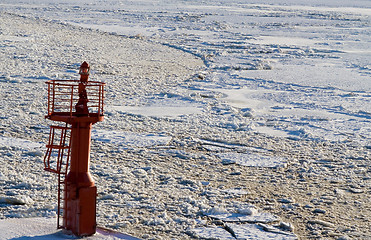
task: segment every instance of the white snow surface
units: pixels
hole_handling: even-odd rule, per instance
[[[82,239],[67,233],[62,230],[56,230],[56,224],[55,226],[56,219],[50,218],[13,218],[15,219],[0,220],[0,225],[1,239],[28,239],[47,240],[78,239]],[[105,239],[109,240],[122,239],[131,240],[135,240],[135,238],[131,238],[130,236],[122,234],[124,236],[119,236],[120,234],[113,233],[109,234],[106,231],[98,230],[96,234],[92,236],[84,237],[84,239],[95,240]]]
[[[44,82],[51,79],[77,79],[79,66],[84,59],[91,64],[91,79],[106,82],[105,120],[93,126],[91,168],[98,190],[98,225],[125,231],[145,239],[186,239],[191,236],[235,239],[224,229],[204,220],[205,214],[217,208],[227,209],[223,214],[232,215],[245,206],[245,198],[254,194],[247,187],[249,181],[259,177],[248,175],[251,167],[262,169],[263,177],[258,183],[281,182],[281,176],[275,178],[277,172],[287,169],[287,179],[295,179],[294,172],[307,181],[327,180],[347,184],[332,192],[343,193],[348,186],[352,193],[369,194],[371,142],[371,3],[367,0],[286,0],[264,1],[245,0],[206,1],[184,0],[169,1],[85,0],[80,1],[64,0],[1,0],[0,5],[0,198],[0,229],[5,229],[17,218],[25,218],[32,228],[46,226],[42,236],[48,237],[56,212],[56,178],[43,170],[43,153],[51,123],[44,119],[46,108],[46,88]],[[295,239],[295,235],[262,231],[262,226],[234,224],[239,238],[252,239],[266,235],[270,238]],[[363,229],[357,231],[366,236],[371,231]],[[6,231],[1,231],[0,238],[7,239]],[[289,205],[281,206],[291,210],[297,206]],[[359,207],[356,199],[351,207]]]

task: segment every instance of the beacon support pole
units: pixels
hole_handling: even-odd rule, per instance
[[[89,172],[91,134],[92,122],[87,119],[83,121],[79,120],[89,115],[87,103],[88,102],[86,89],[85,85],[88,83],[89,71],[88,72],[89,66],[85,61],[80,68],[80,74],[81,76],[78,88],[79,98],[78,102],[75,106],[77,119],[72,123],[71,136],[71,151],[70,170],[66,179],[65,204],[66,206],[64,214],[64,224],[66,229],[79,236],[88,236],[94,234],[96,231],[96,198],[97,190],[93,180]]]

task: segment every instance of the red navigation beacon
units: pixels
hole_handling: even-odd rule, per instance
[[[92,125],[103,120],[104,83],[93,81],[89,81],[90,67],[87,62],[83,62],[79,70],[80,80],[51,80],[47,82],[48,86],[48,112],[45,118],[58,123],[50,127],[50,132],[47,150],[44,160],[45,170],[51,172],[58,174],[58,214],[57,227],[71,232],[77,236],[86,236],[93,235],[96,231],[96,203],[97,189],[89,172],[90,155],[91,135]],[[64,217],[62,223],[60,221],[60,216]]]

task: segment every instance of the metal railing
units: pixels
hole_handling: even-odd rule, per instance
[[[46,82],[48,85],[48,97],[47,116],[60,115],[72,117],[76,115],[75,107],[79,100],[79,84],[82,83],[78,80],[51,80]],[[87,104],[89,111],[89,115],[94,116],[102,116],[104,112],[103,108],[104,98],[104,87],[105,83],[93,81],[88,82],[84,84],[88,99]]]

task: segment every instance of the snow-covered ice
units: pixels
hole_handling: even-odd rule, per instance
[[[40,143],[38,143],[23,139],[19,138],[15,138],[0,136],[0,146],[3,147],[12,147],[25,149],[32,150],[40,149],[40,148],[44,147],[44,144]]]
[[[202,81],[186,84],[175,90],[182,98],[189,98],[189,94],[204,96],[205,91],[220,92],[220,102],[241,109],[250,109],[250,116],[254,118],[255,131],[268,135],[297,138],[360,142],[366,146],[370,144],[369,127],[370,104],[368,94],[370,90],[369,33],[368,21],[371,14],[366,2],[360,1],[349,3],[345,1],[337,2],[332,1],[322,4],[315,2],[299,2],[292,6],[278,2],[270,5],[229,1],[224,6],[212,1],[201,5],[192,1],[172,3],[164,1],[156,7],[151,1],[145,1],[137,4],[124,1],[109,1],[103,4],[93,1],[84,1],[78,4],[71,2],[57,3],[46,0],[40,0],[27,4],[4,1],[1,5],[3,9],[22,14],[102,30],[120,35],[134,37],[138,36],[200,56],[209,68]],[[110,108],[141,115],[160,116],[159,113],[171,116],[201,112],[202,106],[196,104],[200,99],[191,98],[192,102],[183,104],[176,101],[153,96],[142,100],[153,102],[142,106],[134,105],[137,100],[117,106],[114,102]],[[242,113],[230,113],[231,117],[236,120],[241,118]],[[15,36],[17,41],[28,41],[28,37]],[[240,120],[238,124],[245,124]]]
[[[107,142],[125,148],[133,147],[138,148],[148,148],[156,146],[166,146],[170,141],[172,137],[164,135],[156,134],[144,134],[129,132],[110,131],[102,130],[93,130],[92,133],[93,136],[92,139],[98,142]]]
[[[1,228],[12,218],[56,217],[56,177],[42,171],[43,147],[47,141],[50,122],[45,120],[46,102],[45,80],[54,79],[77,79],[80,62],[87,60],[92,68],[91,79],[106,82],[105,121],[94,125],[91,162],[92,174],[98,187],[98,225],[123,231],[145,239],[185,239],[197,236],[235,238],[253,238],[251,234],[277,234],[268,230],[274,225],[238,225],[235,236],[231,235],[232,227],[219,227],[219,222],[206,214],[216,209],[225,209],[224,214],[240,214],[237,209],[245,209],[245,203],[256,205],[264,214],[278,216],[278,220],[295,225],[295,235],[301,238],[320,237],[328,239],[364,238],[370,236],[370,177],[371,123],[370,2],[363,0],[346,1],[292,0],[259,1],[213,0],[201,1],[187,0],[167,1],[85,0],[77,2],[70,0],[3,0],[0,4],[0,197]],[[289,233],[286,239],[296,238]],[[244,237],[236,234],[245,231]],[[38,218],[42,224],[45,218]]]
[[[223,164],[232,164],[234,163],[246,166],[259,167],[283,167],[286,161],[283,159],[275,157],[269,156],[271,157],[266,157],[262,155],[247,153],[239,153],[232,152],[228,153],[222,153],[217,155],[222,159]]]

